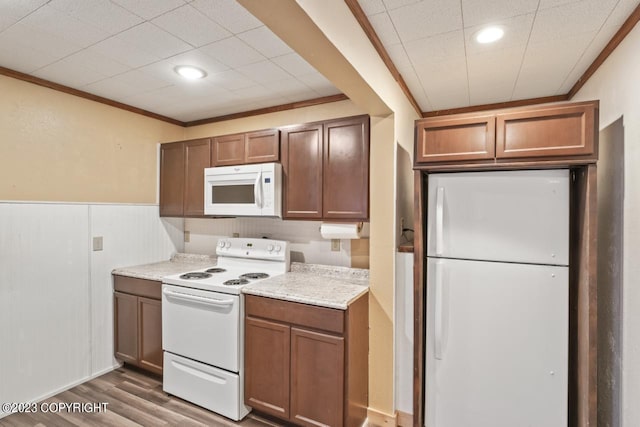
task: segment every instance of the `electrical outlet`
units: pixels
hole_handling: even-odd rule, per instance
[[[240,234],[236,232],[234,232],[233,234],[232,232],[232,237],[235,238],[239,238],[240,236]]]
[[[331,251],[340,251],[340,240],[338,239],[331,239]]]
[[[98,237],[93,237],[92,242],[92,250],[95,251],[102,251],[103,249],[103,237],[101,236],[96,236]]]
[[[185,230],[184,233],[184,241],[185,243],[189,243],[190,241],[190,231]]]

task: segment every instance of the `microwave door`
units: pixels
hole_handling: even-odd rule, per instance
[[[258,187],[254,181],[240,180],[231,180],[227,181],[218,181],[212,182],[207,186],[208,194],[208,198],[210,198],[210,214],[217,215],[259,215],[260,211],[259,202],[260,192]]]

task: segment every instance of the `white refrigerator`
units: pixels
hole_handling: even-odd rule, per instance
[[[425,427],[567,427],[568,359],[569,211],[569,170],[540,170],[430,174],[428,179],[426,337],[425,364]]]

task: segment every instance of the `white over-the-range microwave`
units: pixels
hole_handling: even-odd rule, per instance
[[[232,166],[206,168],[204,174],[204,207],[205,215],[236,216],[255,216],[282,217],[282,166],[278,163],[263,163]]]

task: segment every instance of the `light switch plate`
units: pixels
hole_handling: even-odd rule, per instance
[[[340,251],[340,239],[331,239],[331,251]]]
[[[189,243],[190,241],[190,231],[186,230],[184,232],[184,241],[185,243]]]
[[[92,246],[93,251],[102,251],[103,249],[103,237],[101,236],[96,236],[98,237],[93,237]]]

